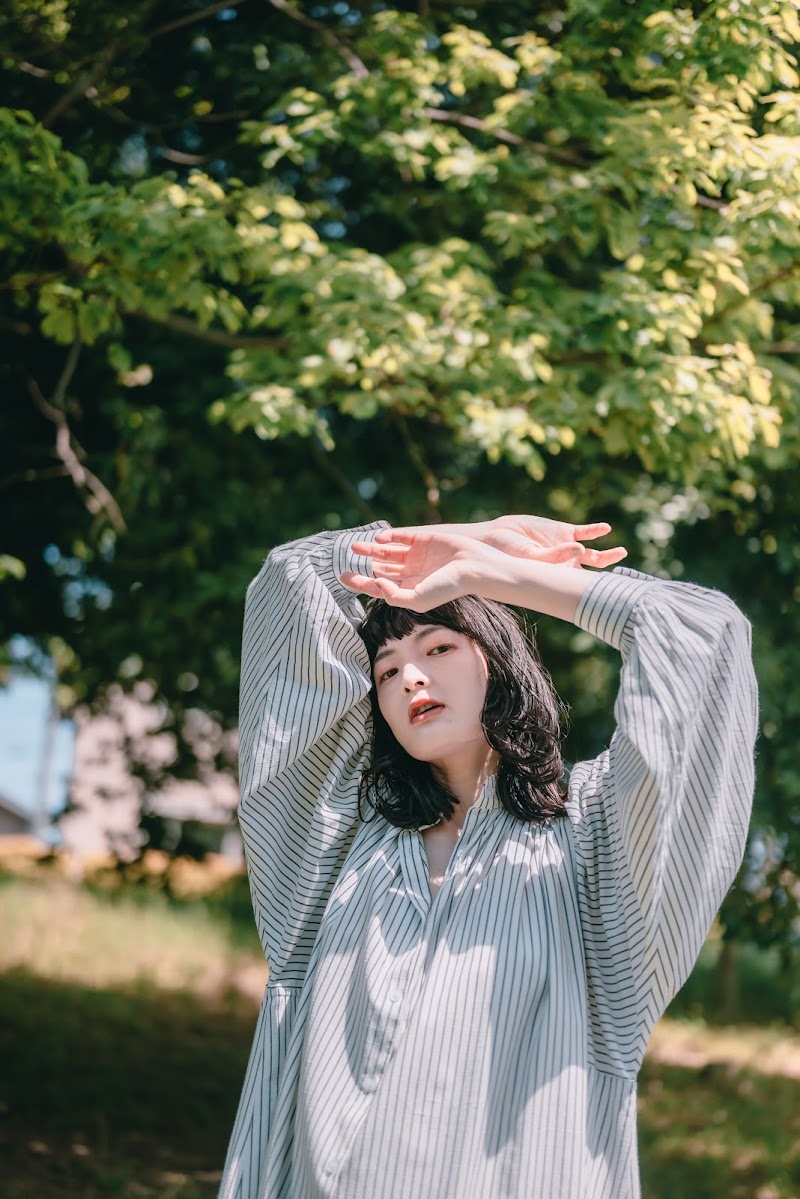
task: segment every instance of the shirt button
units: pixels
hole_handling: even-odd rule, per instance
[[[338,1164],[335,1160],[331,1160],[326,1163],[325,1169],[325,1173],[332,1176],[337,1172]]]
[[[362,1082],[362,1089],[367,1093],[372,1093],[377,1089],[378,1083],[378,1078],[374,1075],[366,1075]]]
[[[399,1003],[403,997],[403,992],[401,988],[395,987],[390,992],[388,998],[391,1003]]]

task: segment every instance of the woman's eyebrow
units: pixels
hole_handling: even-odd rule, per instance
[[[429,626],[425,626],[415,633],[410,634],[413,640],[419,640],[428,635],[439,630],[442,626],[434,625]],[[382,650],[377,653],[373,662],[373,668],[382,659],[393,654],[395,651],[387,648]]]

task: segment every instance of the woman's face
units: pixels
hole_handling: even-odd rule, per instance
[[[488,746],[481,722],[488,677],[487,661],[481,649],[468,636],[437,625],[417,625],[406,637],[386,641],[375,657],[373,671],[379,709],[398,743],[414,758],[444,768],[455,761],[463,762],[472,752],[481,759]]]

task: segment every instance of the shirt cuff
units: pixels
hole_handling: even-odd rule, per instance
[[[338,583],[342,573],[347,571],[373,577],[372,558],[358,555],[353,552],[352,545],[356,542],[374,540],[375,535],[383,529],[389,527],[387,521],[377,521],[370,524],[344,531],[337,538],[334,544],[331,562],[333,573]]]
[[[662,581],[650,575],[621,566],[610,572],[598,573],[579,601],[574,620],[575,625],[624,653],[632,643],[632,624],[636,609],[643,596],[652,586],[657,585]]]

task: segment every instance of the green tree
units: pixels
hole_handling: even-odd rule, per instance
[[[300,5],[283,1],[145,6],[136,12],[91,1],[14,0],[0,19],[6,110],[2,113],[0,231],[6,477],[0,481],[16,513],[0,551],[22,565],[1,590],[5,628],[57,647],[64,703],[98,699],[108,681],[152,677],[178,719],[189,702],[234,721],[241,592],[269,545],[324,524],[335,527],[381,514],[396,521],[476,517],[508,509],[609,516],[628,540],[634,561],[727,585],[753,616],[765,702],[759,828],[776,831],[774,865],[755,908],[744,893],[728,924],[788,943],[796,923],[800,809],[790,721],[796,704],[797,485],[800,273],[800,103],[794,46],[800,39],[796,2],[678,4],[651,0],[574,0],[566,4]],[[590,753],[606,729],[614,667],[570,630],[546,630],[558,677],[575,702],[575,747]]]

